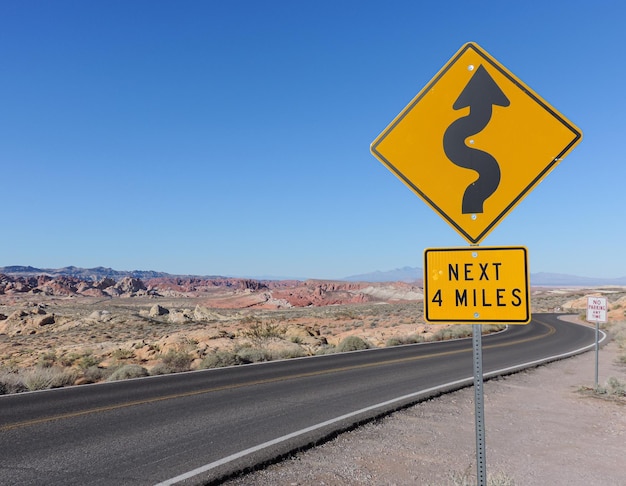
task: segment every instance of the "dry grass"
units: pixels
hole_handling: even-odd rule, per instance
[[[199,298],[152,298],[148,297],[108,299],[81,297],[64,298],[41,295],[0,295],[0,315],[24,315],[12,321],[0,320],[0,355],[0,394],[42,387],[62,386],[73,383],[89,383],[144,373],[157,374],[321,354],[370,347],[379,347],[471,336],[471,326],[428,325],[423,321],[423,302],[373,303],[316,307],[273,309],[211,309],[209,303]],[[566,290],[542,289],[532,291],[533,312],[554,311],[590,292],[583,289]],[[55,324],[35,327],[32,317],[42,312],[55,315]],[[624,349],[626,326],[622,324],[611,327],[610,332]],[[170,314],[151,316],[148,312],[156,303],[170,310]],[[626,294],[623,290],[608,294],[615,306]],[[626,349],[621,358],[626,363]]]

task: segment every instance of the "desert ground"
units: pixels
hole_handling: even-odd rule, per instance
[[[0,374],[4,379],[4,393],[72,384],[88,383],[121,378],[311,355],[367,347],[376,347],[448,338],[471,332],[469,326],[428,325],[423,319],[423,294],[419,284],[315,281],[262,282],[242,279],[153,279],[147,281],[126,277],[118,281],[106,278],[94,281],[65,277],[15,277],[0,275]],[[607,295],[611,303],[611,319],[622,319],[626,302],[626,288],[566,289],[540,288],[532,290],[532,310],[583,313],[587,294]]]
[[[84,282],[56,285],[55,280],[40,283],[32,281],[28,285],[18,282],[0,289],[0,369],[5,377],[5,393],[30,389],[30,384],[9,383],[11,376],[41,373],[45,370],[58,375],[58,384],[79,384],[119,378],[121,368],[127,370],[120,377],[137,376],[311,355],[341,350],[340,343],[347,337],[358,337],[357,344],[363,346],[386,346],[394,338],[421,340],[435,337],[442,328],[425,326],[421,318],[421,288],[405,284],[351,284],[331,282],[292,282],[272,283],[272,288],[255,281],[231,280],[218,282],[160,281],[147,284],[136,279],[126,279],[104,288],[82,286]]]
[[[318,281],[262,282],[238,279],[156,279],[145,281],[134,279],[91,281],[61,277],[20,277],[0,275],[0,394],[197,369],[449,338],[471,332],[471,326],[428,325],[423,319],[423,291],[418,283],[357,283]],[[587,295],[604,295],[610,302],[609,324],[614,340],[602,350],[601,365],[602,389],[593,390],[593,352],[485,384],[489,469],[492,485],[626,484],[626,471],[623,466],[625,421],[623,392],[625,380],[624,332],[620,326],[626,319],[626,287],[598,288],[532,288],[532,312],[560,312],[572,319],[583,319]],[[467,389],[426,402],[341,436],[330,442],[251,475],[231,480],[234,484],[355,484],[472,484],[474,471],[473,390]]]

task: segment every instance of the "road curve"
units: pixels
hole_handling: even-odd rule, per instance
[[[369,419],[432,396],[471,384],[473,379],[471,340],[465,339],[259,364],[4,396],[0,399],[0,484],[23,485],[108,485],[205,484],[238,470],[275,458]],[[486,378],[592,349],[594,341],[594,329],[559,320],[554,314],[537,314],[528,326],[511,326],[507,331],[483,337],[483,370]]]

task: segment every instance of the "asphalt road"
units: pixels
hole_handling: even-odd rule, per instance
[[[205,484],[231,473],[311,444],[356,424],[423,399],[471,384],[473,380],[471,339],[465,339],[259,364],[4,396],[0,396],[0,485],[115,485]],[[527,326],[511,326],[507,331],[483,337],[483,371],[485,377],[506,373],[578,352],[594,343],[594,329],[558,320],[553,314],[538,314]]]

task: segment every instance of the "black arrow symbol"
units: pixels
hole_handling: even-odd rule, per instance
[[[486,152],[467,146],[465,142],[467,137],[477,134],[485,128],[491,119],[493,105],[507,107],[511,103],[483,66],[480,65],[463,90],[454,104],[452,109],[457,110],[467,107],[471,110],[467,116],[458,119],[449,126],[444,135],[443,145],[446,156],[455,164],[464,168],[475,170],[479,176],[465,191],[462,203],[462,214],[482,213],[484,201],[494,193],[500,183],[500,168],[496,159]]]

